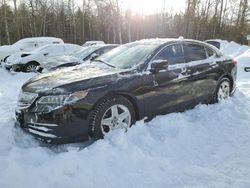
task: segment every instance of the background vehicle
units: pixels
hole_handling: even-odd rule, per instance
[[[103,41],[87,41],[82,45],[85,46],[98,45],[102,45],[106,43]]]
[[[0,59],[1,61],[5,61],[9,56],[15,53],[23,51],[31,51],[37,48],[50,44],[60,44],[64,43],[62,39],[57,38],[53,37],[35,37],[33,38],[28,38],[22,39],[12,45],[8,45],[2,46],[0,48]]]
[[[35,71],[37,66],[41,65],[42,63],[46,61],[46,59],[56,56],[63,55],[67,55],[80,50],[82,47],[78,45],[72,44],[51,44],[39,48],[33,51],[29,52],[21,53],[17,53],[10,56],[4,64],[3,64],[5,68],[14,70],[15,71],[19,71],[30,72]]]
[[[110,131],[117,129],[123,129],[127,130],[135,121],[147,117],[151,119],[157,115],[188,109],[200,103],[206,103],[215,102],[226,99],[233,93],[235,88],[236,68],[236,62],[224,55],[214,47],[198,41],[190,40],[166,39],[152,39],[139,41],[120,46],[94,60],[90,65],[68,68],[34,77],[23,85],[16,112],[16,117],[21,126],[30,133],[48,142],[56,142],[69,141],[89,138],[89,136],[96,138],[102,138]]]
[[[221,46],[222,40],[218,39],[209,39],[211,40],[206,40],[205,42],[214,46],[218,49],[221,49]]]
[[[86,46],[84,47],[80,50],[70,55],[60,56],[53,57],[46,60],[46,62],[43,62],[37,69],[38,72],[46,72],[54,70],[61,68],[73,66],[78,65],[87,61],[94,58],[98,57],[103,54],[109,51],[118,46],[119,45],[113,44],[106,44],[102,45],[96,45]]]

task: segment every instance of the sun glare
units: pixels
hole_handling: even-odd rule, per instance
[[[123,0],[125,4],[126,7],[130,7],[130,8],[133,12],[137,12],[143,14],[153,14],[153,13],[166,11],[171,12],[179,12],[183,10],[185,6],[185,0]]]

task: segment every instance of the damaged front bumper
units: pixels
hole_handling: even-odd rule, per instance
[[[22,109],[16,109],[15,115],[17,124],[26,131],[33,135],[38,139],[43,141],[47,143],[51,143],[55,144],[64,143],[75,142],[79,141],[88,140],[89,136],[88,116],[89,112],[82,110],[79,113],[79,109],[67,105],[47,113],[38,113],[32,112]]]

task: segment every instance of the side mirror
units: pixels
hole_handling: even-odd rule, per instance
[[[166,70],[169,64],[170,63],[166,60],[155,60],[151,63],[151,67],[150,71],[154,73],[156,73],[162,70]]]
[[[250,67],[246,67],[244,68],[245,72],[250,72]]]
[[[96,53],[93,53],[90,58],[90,60],[94,60],[96,58],[100,56]]]

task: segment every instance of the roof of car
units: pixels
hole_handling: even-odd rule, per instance
[[[204,42],[219,42],[220,43],[224,41],[221,39],[209,39]]]
[[[148,39],[144,39],[132,42],[133,43],[128,43],[131,44],[151,44],[160,45],[170,42],[181,41],[192,42],[204,44],[204,42],[192,39],[185,39],[182,37],[178,38],[160,38]]]
[[[43,40],[50,41],[58,41],[63,42],[63,40],[59,38],[53,37],[33,37],[29,38],[24,38],[20,40],[27,42],[32,41],[45,41]]]

